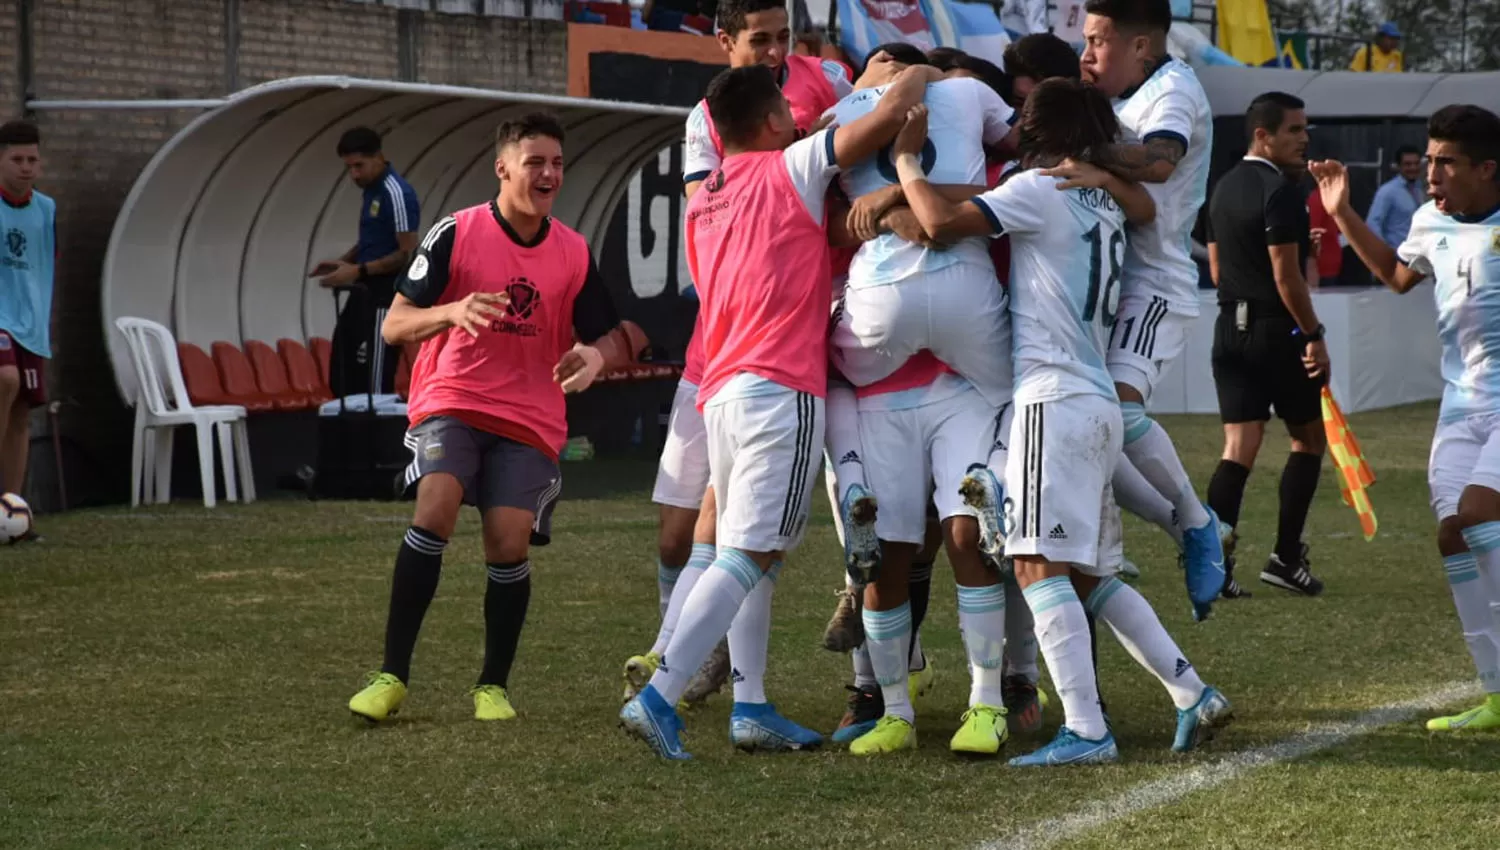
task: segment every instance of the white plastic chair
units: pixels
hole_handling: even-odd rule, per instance
[[[132,455],[132,508],[144,501],[162,503],[169,502],[174,429],[189,424],[195,427],[205,507],[213,508],[216,503],[216,483],[213,440],[217,435],[227,501],[238,501],[236,466],[243,485],[245,503],[255,499],[244,407],[228,405],[195,407],[189,400],[172,332],[154,321],[123,316],[114,323],[127,339],[137,378],[136,410]]]

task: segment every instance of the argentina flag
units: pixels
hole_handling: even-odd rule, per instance
[[[987,60],[1003,68],[1003,52],[1010,39],[993,7],[983,3],[968,3],[955,0],[921,0],[937,45],[960,49],[974,56]]]
[[[936,46],[920,0],[838,0],[837,12],[840,46],[853,61],[862,67],[864,60],[876,46],[896,41],[909,43],[925,52]]]

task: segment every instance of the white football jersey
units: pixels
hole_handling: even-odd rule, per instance
[[[1059,191],[1059,180],[1030,169],[973,199],[990,220],[995,236],[1009,234],[1012,260],[1009,289],[1014,345],[1016,404],[1050,401],[1076,395],[1093,395],[1118,400],[1104,357],[1119,301],[1122,268],[1126,254],[1125,216],[1115,199],[1107,191],[1082,188]]]
[[[1124,142],[1141,143],[1163,136],[1180,140],[1186,151],[1166,183],[1142,183],[1154,200],[1158,211],[1152,225],[1131,228],[1124,275],[1126,291],[1161,297],[1179,313],[1197,316],[1199,269],[1190,252],[1191,234],[1199,211],[1206,198],[1212,143],[1212,110],[1204,90],[1189,65],[1170,57],[1132,95],[1113,101]]]
[[[974,78],[960,77],[929,84],[923,100],[928,109],[928,140],[921,157],[928,181],[940,185],[985,185],[986,161],[984,145],[997,143],[1008,136],[1015,112],[988,85]],[[860,246],[851,264],[848,286],[855,287],[892,284],[917,274],[926,273],[963,262],[990,264],[986,247],[981,239],[966,240],[943,251],[932,251],[891,234],[884,234]],[[847,197],[854,199],[900,182],[889,148],[845,171],[839,179]],[[884,86],[852,92],[831,109],[837,124],[846,125],[872,111],[888,87]]]

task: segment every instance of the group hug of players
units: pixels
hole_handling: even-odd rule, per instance
[[[1191,70],[1164,50],[1171,15],[1166,0],[1089,0],[1082,60],[1052,35],[1027,36],[1008,50],[1005,69],[949,49],[928,55],[902,44],[876,49],[852,85],[838,64],[789,54],[788,16],[777,0],[725,0],[717,23],[730,63],[688,119],[686,255],[701,304],[653,499],[661,505],[659,634],[651,651],[627,661],[622,726],[665,759],[687,759],[678,707],[733,681],[730,739],[739,749],[808,749],[824,738],[780,715],[764,693],[772,597],[784,558],[802,541],[823,457],[845,553],[846,587],[824,643],[854,652],[854,692],[834,738],[862,756],[915,747],[913,697],[932,681],[918,638],[937,545],[955,569],[960,627],[971,675],[970,705],[949,745],[958,754],[998,755],[1012,729],[1040,725],[1039,650],[1066,718],[1051,742],[1012,765],[1101,763],[1119,758],[1095,680],[1092,629],[1103,622],[1137,661],[1161,681],[1178,711],[1173,750],[1191,751],[1231,718],[1230,701],[1200,678],[1144,598],[1118,577],[1124,565],[1118,504],[1157,522],[1177,543],[1196,620],[1228,589],[1220,521],[1198,500],[1168,436],[1143,408],[1164,367],[1179,354],[1198,299],[1188,236],[1206,191],[1212,111]],[[563,177],[562,127],[544,114],[502,124],[497,139],[498,198],[445,218],[425,236],[383,328],[389,343],[420,343],[409,405],[415,515],[397,555],[382,667],[348,704],[353,714],[378,722],[404,703],[413,648],[462,504],[481,509],[487,570],[484,667],[472,692],[477,720],[515,718],[506,685],[530,597],[529,545],[546,544],[561,480],[556,460],[567,433],[564,397],[637,354],[639,330],[618,318],[583,238],[549,216]],[[1456,592],[1478,579],[1488,626],[1460,600],[1466,636],[1488,690],[1500,692],[1500,647],[1489,602],[1500,598],[1500,489],[1500,446],[1473,424],[1476,408],[1500,415],[1500,390],[1464,371],[1484,368],[1453,352],[1500,345],[1500,323],[1474,331],[1475,282],[1500,272],[1500,228],[1483,262],[1447,271],[1448,240],[1433,238],[1395,257],[1349,212],[1343,167],[1329,161],[1312,164],[1330,213],[1380,278],[1401,291],[1433,272],[1461,317],[1443,325],[1446,422],[1445,481],[1459,481],[1439,534]],[[1412,229],[1474,242],[1500,219],[1471,214],[1495,193],[1494,161],[1484,161],[1464,182],[1432,175],[1437,206]],[[1453,137],[1443,168],[1471,165],[1472,126]],[[1494,696],[1452,727],[1500,725]],[[1458,273],[1469,287],[1461,298],[1444,282]]]

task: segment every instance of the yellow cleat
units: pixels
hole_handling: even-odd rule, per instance
[[[1485,703],[1477,707],[1453,716],[1433,718],[1427,722],[1426,727],[1428,731],[1476,731],[1500,729],[1500,695],[1491,695]]]
[[[851,742],[849,752],[854,755],[872,755],[895,752],[906,749],[915,749],[917,745],[916,731],[912,723],[900,717],[888,715],[881,718],[872,730]]]
[[[367,686],[351,698],[348,705],[350,712],[371,722],[379,722],[395,714],[406,697],[407,689],[404,683],[397,677],[392,674],[381,672],[374,672],[369,675]]]
[[[474,700],[476,720],[485,721],[507,720],[517,718],[517,713],[509,701],[506,690],[498,685],[479,685],[471,690]]]
[[[950,750],[955,753],[967,755],[997,755],[1009,737],[1005,708],[976,704],[965,712],[961,720],[961,725],[950,741]]]
[[[660,656],[653,651],[646,654],[633,656],[626,662],[623,675],[624,683],[624,689],[623,702],[628,702],[636,696],[648,683],[660,665]]]
[[[921,670],[910,672],[908,678],[908,689],[910,701],[915,705],[921,697],[924,697],[931,693],[935,685],[935,671],[930,653],[923,657],[924,665]]]

